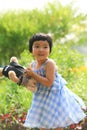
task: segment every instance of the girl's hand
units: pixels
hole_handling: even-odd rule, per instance
[[[33,77],[34,72],[33,72],[31,68],[26,68],[25,71],[28,75]]]

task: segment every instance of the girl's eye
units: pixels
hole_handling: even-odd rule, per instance
[[[34,48],[39,48],[38,44],[37,46],[34,46]]]
[[[48,46],[43,47],[46,48],[48,48]]]

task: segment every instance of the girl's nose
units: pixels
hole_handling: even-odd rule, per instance
[[[39,48],[40,52],[41,51],[45,50],[43,48]]]

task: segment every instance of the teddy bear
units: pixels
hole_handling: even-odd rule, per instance
[[[23,67],[20,65],[19,65],[17,57],[13,56],[12,58],[11,56],[10,63],[10,64],[3,67],[3,69],[1,66],[0,71],[0,77],[4,76],[11,80],[12,81],[18,84],[19,85],[26,87],[28,90],[33,92],[37,91],[37,84],[36,86],[37,83],[35,79],[27,75],[27,73],[25,71],[25,67]]]

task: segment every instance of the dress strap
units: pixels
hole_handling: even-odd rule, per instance
[[[48,60],[48,59],[41,65],[44,66],[47,64]]]
[[[35,67],[36,61],[33,61],[31,64],[32,69],[36,68]]]
[[[36,61],[33,61],[31,65],[33,70],[35,70]],[[42,68],[47,64],[48,60],[48,59],[42,64],[41,68]]]

